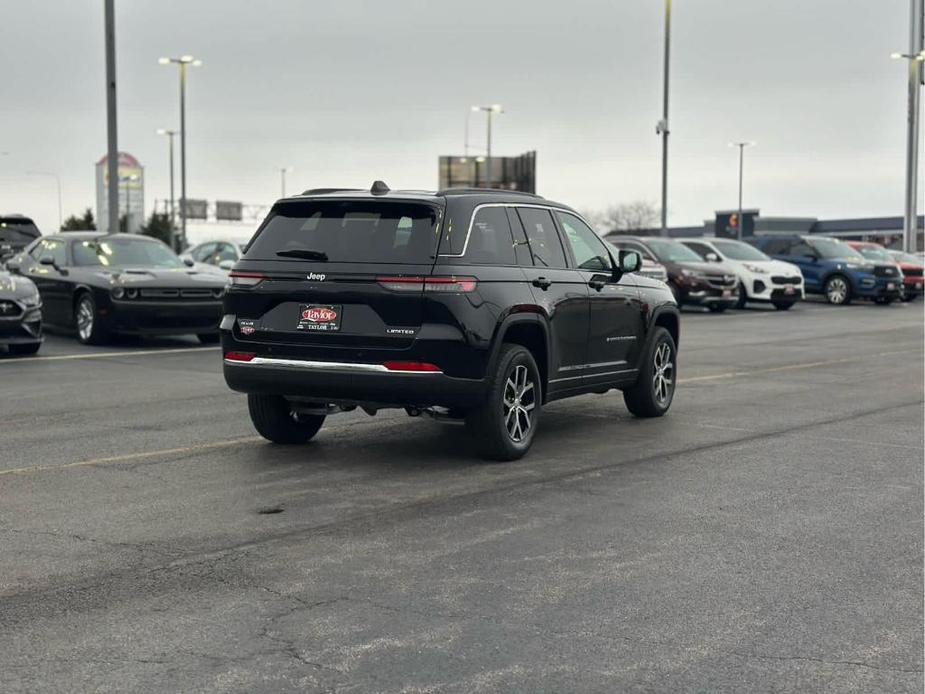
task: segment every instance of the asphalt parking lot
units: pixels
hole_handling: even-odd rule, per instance
[[[178,339],[89,349],[64,336],[49,337],[38,358],[0,360],[0,669],[3,691],[471,692],[475,691],[922,692],[923,683],[923,305],[830,307],[810,301],[786,313],[758,310],[684,315],[680,348],[681,381],[671,413],[662,420],[633,420],[616,392],[551,404],[529,457],[509,465],[478,462],[463,430],[395,413],[332,416],[315,441],[301,448],[273,447],[253,435],[244,398],[225,389],[217,349]]]

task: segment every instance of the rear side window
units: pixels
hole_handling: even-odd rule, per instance
[[[786,238],[774,238],[766,240],[763,244],[759,244],[758,247],[764,252],[769,255],[785,255],[789,253],[790,239]]]
[[[522,222],[531,249],[534,265],[542,267],[562,268],[567,267],[566,257],[563,249],[550,212],[546,209],[519,207],[517,211]]]
[[[316,200],[312,201],[284,203],[275,207],[244,255],[246,259],[298,260],[365,263],[431,263],[434,257],[439,233],[436,208],[418,203],[357,200],[347,201]]]
[[[505,207],[494,206],[480,208],[474,216],[463,260],[474,264],[485,265],[511,265],[515,264],[514,250],[510,227]]]

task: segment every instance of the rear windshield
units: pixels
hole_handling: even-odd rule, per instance
[[[0,217],[0,242],[23,244],[27,243],[39,237],[41,233],[33,221],[27,218],[9,217]]]
[[[417,203],[357,200],[351,201],[322,200],[279,204],[273,210],[262,228],[249,245],[245,255],[246,259],[303,260],[314,262],[397,263],[431,263],[434,259],[439,233],[436,208]]]

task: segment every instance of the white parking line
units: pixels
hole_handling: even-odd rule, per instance
[[[141,349],[129,351],[109,352],[95,352],[91,353],[58,355],[27,357],[18,359],[14,358],[0,359],[0,366],[11,364],[24,365],[42,361],[55,361],[110,358],[134,356],[155,355],[216,350],[221,348],[217,346],[169,348],[161,349]]]

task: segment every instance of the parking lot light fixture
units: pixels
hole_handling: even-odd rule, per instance
[[[202,61],[190,55],[183,55],[179,57],[161,57],[158,62],[163,65],[175,64],[178,68],[179,82],[180,130],[180,164],[181,196],[180,213],[181,225],[180,243],[184,248],[187,243],[187,207],[186,202],[187,198],[186,183],[186,135],[185,112],[186,69],[189,64],[197,67],[202,65]]]
[[[175,191],[174,182],[174,138],[178,131],[160,128],[156,131],[158,135],[167,136],[169,144],[169,192],[170,246],[173,250],[177,251],[176,239]]]
[[[492,104],[490,105],[476,105],[471,107],[471,112],[477,112],[481,111],[486,113],[486,172],[485,179],[487,188],[492,188],[492,172],[491,135],[492,115],[504,113],[503,107],[499,104]]]

